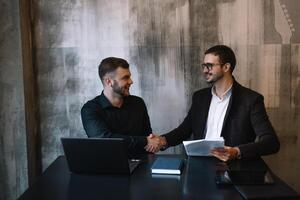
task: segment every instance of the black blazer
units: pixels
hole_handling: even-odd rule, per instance
[[[253,157],[271,154],[279,151],[280,143],[270,122],[267,115],[263,100],[263,96],[256,92],[242,86],[238,83],[235,80],[232,87],[232,93],[225,116],[221,136],[224,137],[225,145],[233,147],[238,146],[240,149],[242,157]],[[193,94],[192,105],[187,115],[182,123],[175,129],[164,135],[169,146],[173,146],[179,144],[193,135],[193,139],[205,139],[205,130],[211,99],[212,99],[211,88],[206,88],[198,91]]]

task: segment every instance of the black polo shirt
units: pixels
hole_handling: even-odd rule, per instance
[[[124,98],[123,105],[119,108],[112,105],[102,92],[101,95],[98,96],[84,104],[81,110],[81,115],[84,128],[88,137],[115,138],[124,138],[127,142],[130,153],[145,153],[144,147],[147,143],[146,135],[147,137],[152,131],[148,114],[147,109],[144,102],[142,98],[135,96],[130,95]]]

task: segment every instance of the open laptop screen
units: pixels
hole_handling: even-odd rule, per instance
[[[61,138],[62,143],[65,154],[70,171],[74,173],[95,174],[130,174],[131,171],[129,167],[128,158],[128,150],[126,145],[124,139],[120,138]]]

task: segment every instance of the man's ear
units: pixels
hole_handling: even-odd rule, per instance
[[[223,67],[224,71],[225,72],[226,72],[230,71],[231,67],[230,63],[226,63],[226,65],[225,63]]]
[[[105,76],[103,79],[103,81],[105,85],[106,86],[107,86],[111,87],[113,83],[113,81],[109,76]]]

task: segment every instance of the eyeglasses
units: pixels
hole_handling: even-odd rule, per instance
[[[204,71],[205,68],[210,71],[211,69],[212,71],[213,66],[218,65],[222,66],[224,64],[218,63],[204,63],[202,64],[201,65],[201,66]]]

